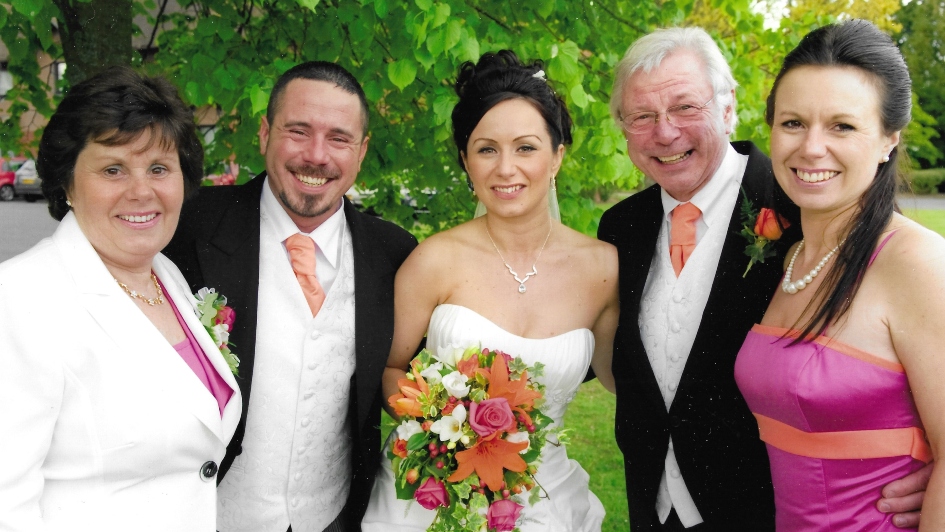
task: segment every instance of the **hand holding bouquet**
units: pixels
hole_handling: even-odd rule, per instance
[[[532,504],[540,497],[540,488],[534,480],[541,449],[549,435],[558,433],[550,425],[552,420],[538,410],[543,399],[543,385],[532,379],[541,376],[542,365],[527,366],[522,360],[501,352],[473,346],[465,350],[450,350],[437,356],[424,349],[412,362],[407,378],[397,381],[400,391],[388,400],[402,420],[388,456],[392,461],[398,498],[415,500],[425,508],[438,511],[429,531],[513,531],[523,506],[521,498],[527,491]]]

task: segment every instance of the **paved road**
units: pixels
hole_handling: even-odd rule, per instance
[[[0,202],[0,263],[30,248],[41,239],[51,235],[58,226],[58,222],[49,215],[46,202],[41,200],[34,203],[28,203],[20,199],[7,202]]]
[[[51,235],[59,224],[49,216],[45,201],[30,203],[18,199],[10,202],[0,202],[0,263],[28,249],[41,239]],[[899,200],[900,206],[904,209],[940,209],[945,210],[945,194],[934,196],[900,196]]]

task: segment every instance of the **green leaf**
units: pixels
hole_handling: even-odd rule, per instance
[[[253,115],[258,115],[264,112],[267,108],[269,97],[269,93],[258,85],[250,86],[250,97],[252,105],[252,111]]]
[[[542,18],[547,19],[553,12],[555,8],[555,0],[533,0],[533,6],[536,11]]]
[[[421,11],[427,11],[433,7],[433,0],[415,0],[415,3]]]
[[[45,1],[41,0],[12,0],[11,4],[14,10],[32,19],[38,14],[43,7]]]
[[[316,8],[320,1],[321,0],[297,0],[301,6],[314,12]]]
[[[431,27],[434,28],[438,27],[446,23],[449,18],[451,11],[450,7],[448,3],[438,3],[436,7],[435,13]]]
[[[388,0],[374,0],[374,7],[376,15],[380,18],[386,18],[389,11]]]
[[[428,445],[428,432],[421,432],[415,434],[410,437],[407,443],[407,447],[408,451],[416,451],[422,449]]]
[[[582,109],[586,107],[589,102],[587,93],[586,94],[582,85],[578,84],[578,85],[573,86],[569,94],[573,104]]]
[[[392,62],[388,66],[388,77],[393,84],[402,90],[412,83],[416,79],[417,71],[417,63],[410,59],[406,58]]]

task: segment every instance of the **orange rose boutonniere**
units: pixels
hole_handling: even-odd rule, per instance
[[[776,254],[773,243],[781,237],[784,229],[790,226],[789,222],[782,216],[776,213],[773,209],[763,208],[757,212],[742,188],[742,203],[741,210],[743,222],[741,233],[749,242],[744,252],[750,259],[743,276],[745,277],[753,264],[757,262],[764,263],[765,259]]]

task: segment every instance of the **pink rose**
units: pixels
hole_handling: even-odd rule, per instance
[[[435,509],[440,506],[449,506],[449,497],[444,484],[433,477],[429,477],[415,492],[414,496],[418,503],[426,509],[431,510]]]
[[[227,331],[232,331],[233,325],[235,321],[235,311],[231,307],[225,306],[218,310],[215,318],[215,322],[225,324],[227,327]]]
[[[470,425],[477,434],[483,437],[487,437],[501,430],[507,430],[514,426],[515,419],[508,402],[506,398],[500,397],[501,398],[488,399],[478,403],[473,402],[470,406],[470,414],[469,421]]]
[[[490,505],[487,513],[488,527],[491,530],[495,530],[498,532],[506,532],[514,529],[518,518],[523,506],[508,499],[503,499],[494,502]]]

